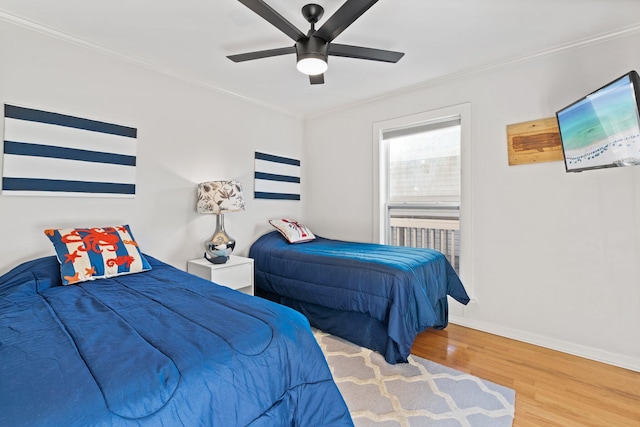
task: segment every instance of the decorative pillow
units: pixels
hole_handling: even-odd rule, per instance
[[[274,227],[286,238],[289,243],[298,243],[311,241],[315,239],[315,235],[305,226],[291,219],[280,219],[276,220],[269,220],[269,223]]]
[[[150,270],[151,266],[141,253],[128,225],[121,225],[112,227],[92,228],[48,229],[44,231],[53,244],[61,267],[62,285],[75,284],[81,282]]]

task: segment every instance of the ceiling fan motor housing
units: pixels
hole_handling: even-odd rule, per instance
[[[302,59],[311,57],[312,58],[323,59],[326,63],[328,56],[328,48],[329,44],[325,41],[321,39],[314,36],[298,40],[295,44],[298,61]]]

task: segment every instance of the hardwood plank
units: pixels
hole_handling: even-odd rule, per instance
[[[429,330],[416,337],[412,350],[413,354],[516,390],[516,403],[514,427],[544,426],[549,427],[640,427],[640,373],[475,330],[457,325],[450,324],[445,330]]]

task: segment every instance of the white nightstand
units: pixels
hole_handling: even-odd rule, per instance
[[[203,258],[188,261],[187,270],[190,273],[220,285],[228,287],[250,295],[254,295],[254,259],[242,257],[241,256],[231,255],[226,264],[213,264]]]

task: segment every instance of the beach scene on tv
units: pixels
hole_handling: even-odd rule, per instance
[[[621,166],[640,164],[640,133],[639,120],[636,99],[632,83],[627,75],[557,113],[562,140],[567,171],[596,167]]]

